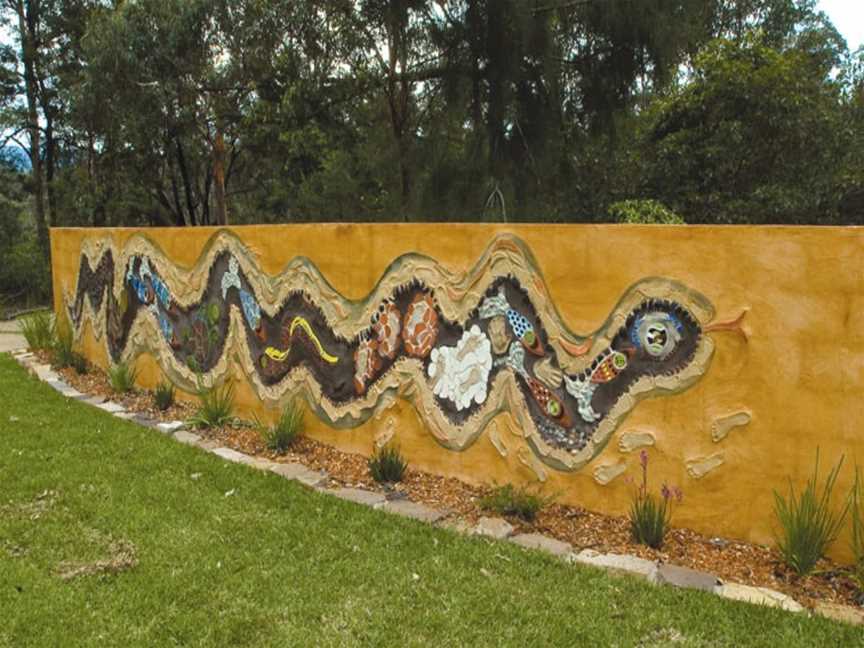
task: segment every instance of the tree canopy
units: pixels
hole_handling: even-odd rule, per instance
[[[485,220],[579,222],[627,219],[719,223],[862,223],[864,215],[864,53],[852,51],[810,0],[235,0],[0,0],[0,18],[11,38],[0,46],[0,148],[22,174],[37,237],[46,254],[48,225],[182,225],[329,220]],[[28,164],[15,163],[10,147],[25,151]],[[2,205],[21,203],[4,195]]]

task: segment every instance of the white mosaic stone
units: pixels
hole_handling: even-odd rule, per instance
[[[486,400],[488,378],[492,365],[491,342],[476,324],[469,331],[465,331],[455,347],[439,347],[432,350],[428,373],[434,393],[441,398],[452,401],[459,411],[466,409],[474,403],[481,404]]]

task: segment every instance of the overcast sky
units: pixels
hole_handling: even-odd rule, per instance
[[[854,51],[864,43],[864,0],[819,0],[817,7],[826,13],[834,25],[846,40],[850,50]]]

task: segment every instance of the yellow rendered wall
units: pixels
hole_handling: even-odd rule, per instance
[[[631,490],[622,475],[603,486],[595,480],[595,469],[625,462],[629,476],[638,477],[639,451],[624,453],[618,447],[619,436],[631,430],[650,430],[656,437],[656,445],[648,448],[652,486],[665,481],[682,486],[685,501],[675,509],[674,524],[707,533],[770,544],[774,522],[772,489],[785,489],[788,476],[800,486],[811,472],[818,447],[821,451],[823,471],[844,452],[847,460],[836,486],[841,494],[851,486],[853,464],[864,462],[864,434],[860,426],[864,387],[864,292],[861,255],[864,232],[860,228],[689,226],[422,224],[313,224],[230,228],[256,253],[262,270],[275,275],[296,255],[308,256],[337,291],[351,300],[365,297],[395,258],[407,252],[422,252],[456,272],[472,266],[496,234],[510,232],[526,242],[537,260],[555,305],[572,332],[589,333],[602,324],[629,286],[646,277],[661,276],[678,280],[706,296],[715,305],[716,321],[731,320],[747,309],[742,326],[748,337],[724,330],[710,333],[715,345],[713,360],[700,381],[682,393],[652,398],[638,404],[615,432],[603,453],[574,474],[537,466],[508,414],[493,422],[508,452],[504,457],[485,433],[462,453],[443,448],[422,427],[411,405],[400,400],[377,418],[353,430],[332,430],[308,416],[309,435],[345,450],[369,454],[376,436],[390,428],[413,467],[478,483],[535,482],[543,475],[545,491],[563,501],[606,513],[625,514]],[[56,229],[51,232],[55,306],[61,310],[64,291],[74,290],[83,239],[110,235],[119,246],[140,229]],[[142,230],[177,264],[193,266],[216,228],[158,229]],[[751,423],[733,430],[720,443],[712,440],[712,422],[720,416],[743,410],[751,412]],[[688,462],[720,453],[723,463],[697,480],[687,471]],[[153,359],[139,358],[140,384],[150,388],[162,375]],[[87,332],[80,343],[87,356],[105,365],[104,345]],[[237,393],[244,413],[260,407],[252,389],[244,386]],[[843,538],[833,551],[842,558],[848,555]]]

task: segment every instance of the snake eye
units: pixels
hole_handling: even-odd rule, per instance
[[[644,314],[635,320],[631,334],[631,338],[652,357],[661,360],[666,358],[674,349],[681,339],[681,324],[674,316],[665,312],[655,311]]]

